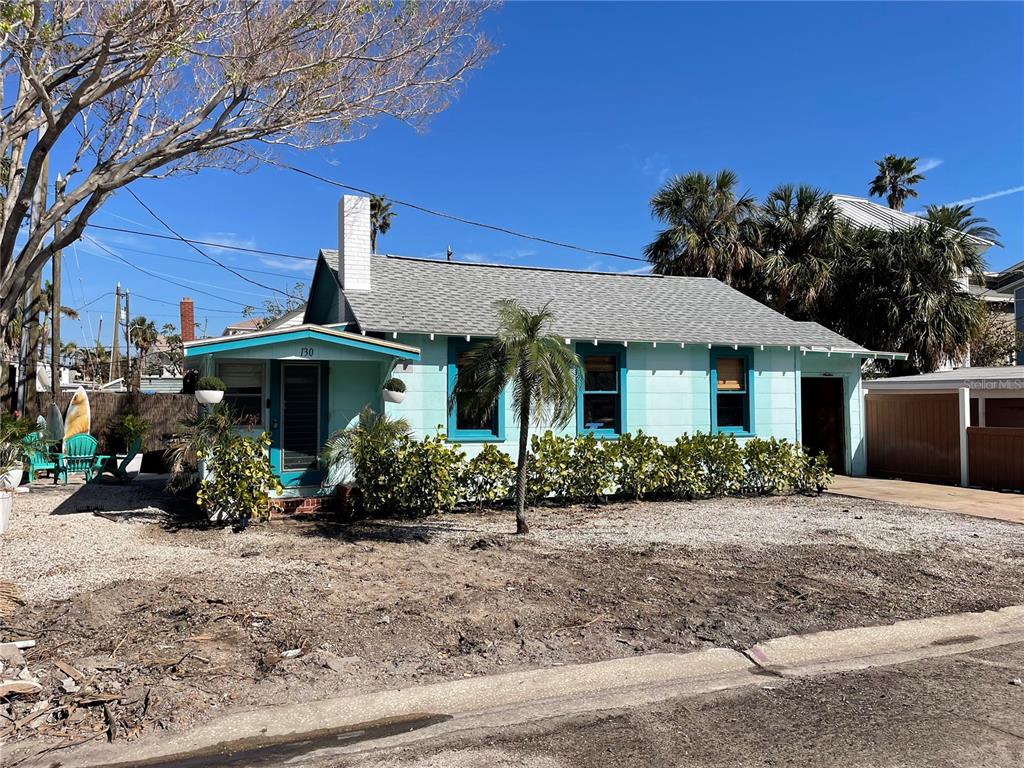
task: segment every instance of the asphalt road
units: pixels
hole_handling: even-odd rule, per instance
[[[326,768],[589,768],[600,766],[623,768],[736,768],[754,766],[967,768],[975,766],[1018,768],[1024,764],[1024,686],[1012,682],[1024,677],[1024,643],[887,667],[791,680],[773,679],[764,686],[675,699],[651,706],[550,720],[519,727],[494,729],[392,749],[330,759],[320,764]]]

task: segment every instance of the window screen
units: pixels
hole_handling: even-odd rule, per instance
[[[224,401],[236,416],[236,423],[257,425],[263,423],[263,408],[264,396],[263,392],[264,370],[262,363],[221,363],[218,369],[220,378],[224,381],[226,387]]]

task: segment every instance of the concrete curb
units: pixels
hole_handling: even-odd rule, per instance
[[[905,621],[890,625],[848,629],[777,638],[755,646],[745,653],[719,648],[685,654],[658,654],[465,679],[349,697],[266,707],[231,713],[172,736],[146,740],[129,748],[94,743],[65,754],[61,764],[67,768],[135,768],[182,765],[211,766],[220,764],[218,757],[246,753],[256,758],[264,751],[287,749],[288,745],[302,745],[293,754],[309,756],[323,750],[348,752],[392,746],[478,728],[492,729],[560,716],[638,706],[670,698],[767,683],[777,676],[796,677],[902,663],[1024,641],[1024,605],[999,610]],[[47,759],[26,765],[49,765]]]
[[[755,646],[746,653],[763,668],[788,677],[795,677],[897,664],[931,657],[951,655],[1024,640],[1024,606],[1013,606],[994,611],[951,615],[899,622],[890,626],[854,628],[777,638]]]

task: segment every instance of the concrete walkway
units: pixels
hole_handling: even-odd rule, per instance
[[[895,480],[860,477],[836,476],[829,492],[834,494],[920,507],[1024,524],[1024,494],[1007,493],[969,488]]]
[[[676,697],[770,683],[784,677],[816,675],[843,670],[856,670],[966,652],[1024,641],[1024,605],[995,611],[955,615],[770,640],[743,652],[720,648],[685,654],[658,654],[460,680],[349,697],[233,712],[181,733],[146,739],[127,748],[94,743],[64,755],[60,764],[69,768],[148,766],[152,768],[263,765],[270,756],[292,765],[334,754],[389,747],[475,729],[499,729],[560,716],[638,706]],[[51,764],[45,757],[38,765]]]

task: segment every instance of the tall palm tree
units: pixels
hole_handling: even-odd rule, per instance
[[[861,229],[856,231],[849,258],[845,260],[826,317],[818,318],[827,325],[868,348],[903,351],[909,354],[908,369],[930,373],[949,360],[962,359],[985,317],[983,303],[963,289],[963,276],[978,273],[985,267],[976,249],[963,234],[931,222],[903,231]]]
[[[518,534],[529,533],[525,512],[529,428],[532,417],[543,415],[552,426],[565,426],[573,416],[576,404],[578,358],[562,337],[549,331],[554,315],[548,305],[534,312],[510,298],[494,303],[499,326],[496,336],[469,351],[459,367],[453,392],[448,404],[449,410],[456,408],[456,400],[469,413],[485,419],[490,417],[505,386],[511,386],[514,412],[519,423],[519,449],[516,472],[516,521]]]
[[[370,204],[371,228],[371,251],[376,254],[376,244],[377,234],[386,234],[390,229],[393,218],[396,214],[392,209],[391,203],[385,197],[376,195],[371,195]]]
[[[54,291],[52,282],[46,279],[43,283],[43,289],[40,295],[40,305],[43,316],[43,319],[40,331],[40,350],[45,350],[49,339],[50,325],[50,314],[53,304]],[[73,308],[62,305],[60,309],[61,316],[72,320],[78,319],[79,315],[77,311]],[[45,358],[45,353],[41,351],[40,356]]]
[[[890,208],[897,210],[902,210],[906,199],[919,197],[913,186],[925,179],[924,175],[916,172],[917,157],[911,158],[893,155],[887,155],[881,160],[875,161],[878,171],[869,188],[869,195],[880,197],[885,197]]]
[[[753,197],[747,194],[736,196],[737,177],[732,171],[723,170],[713,177],[700,171],[672,178],[655,194],[650,203],[652,215],[666,226],[645,249],[645,255],[656,274],[704,276],[715,277],[730,285],[738,281],[755,256],[752,245],[753,221],[757,206]]]
[[[130,339],[139,352],[139,374],[145,372],[146,358],[148,353],[158,339],[159,335],[154,322],[142,316],[138,316],[130,321],[129,330]]]
[[[768,195],[758,216],[758,241],[761,254],[761,268],[770,294],[767,298],[773,303],[777,311],[799,319],[811,316],[820,297],[831,288],[833,272],[843,257],[848,231],[829,194],[816,188],[803,185],[796,187],[786,184],[778,187]]]
[[[987,224],[987,219],[974,215],[973,206],[955,204],[953,205],[929,205],[925,208],[927,220],[940,225],[963,233],[970,236],[990,241],[996,245],[1003,245],[998,241],[999,231]]]

